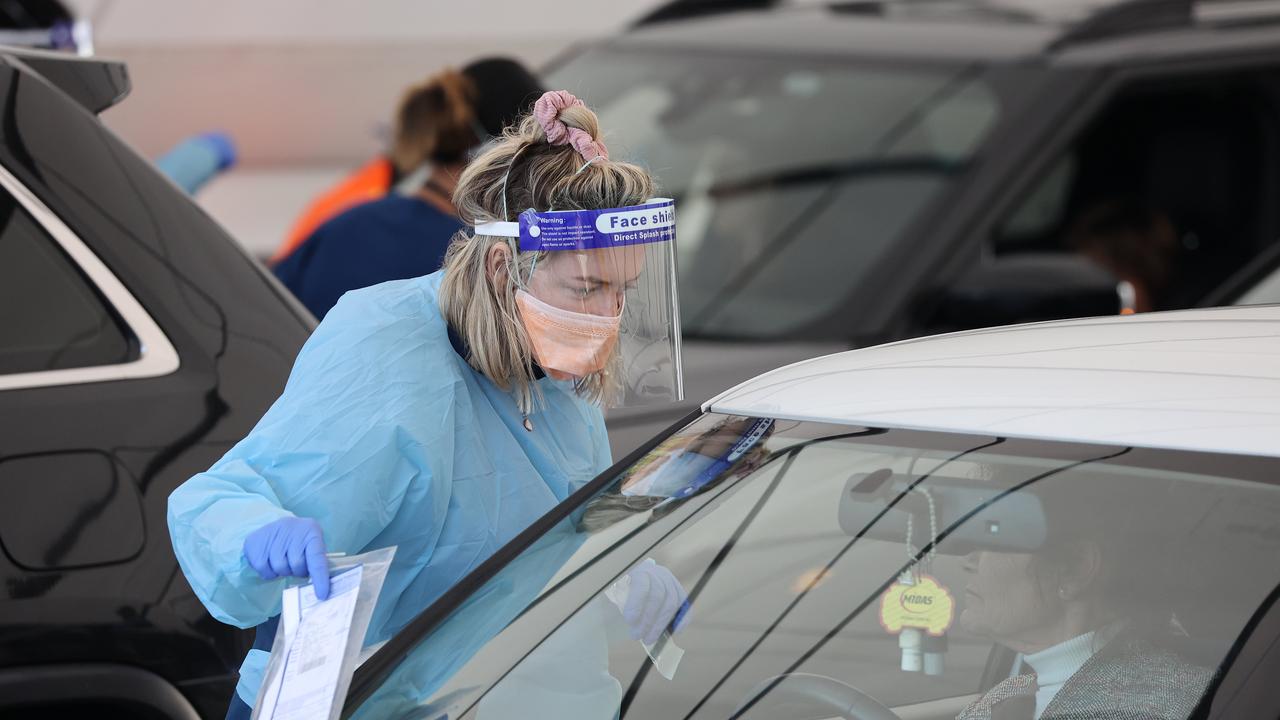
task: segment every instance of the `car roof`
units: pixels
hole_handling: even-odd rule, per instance
[[[754,378],[709,401],[703,410],[735,415],[1080,442],[1272,456],[1280,454],[1280,305],[1181,311],[1051,322],[934,336],[835,354],[791,365]]]
[[[1275,47],[1280,41],[1280,6],[1267,2],[1167,1],[1164,14],[1139,7],[1143,2],[1103,2],[1099,0],[1059,0],[1060,12],[1033,12],[1044,0],[1003,0],[1011,9],[994,2],[937,1],[933,2],[793,2],[752,9],[730,9],[666,21],[646,22],[609,42],[613,48],[675,47],[715,52],[798,53],[892,60],[995,62],[1032,60],[1054,64],[1106,64],[1127,58],[1154,59],[1209,52],[1244,52],[1254,47]],[[867,8],[884,7],[884,12],[867,12]]]

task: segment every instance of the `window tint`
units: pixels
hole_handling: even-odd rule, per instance
[[[136,345],[104,300],[50,236],[8,193],[0,195],[0,375],[124,363],[138,356]]]

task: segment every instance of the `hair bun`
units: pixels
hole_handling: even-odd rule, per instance
[[[411,172],[425,162],[450,163],[462,161],[468,151],[483,139],[476,133],[474,105],[477,91],[473,82],[466,76],[456,70],[446,69],[407,91],[398,109],[395,136],[390,155],[398,170],[403,173]]]
[[[608,159],[608,151],[605,145],[586,129],[569,125],[561,116],[572,108],[580,108],[589,113],[584,103],[569,92],[562,90],[545,92],[535,103],[532,114],[542,129],[548,143],[552,145],[571,145],[581,156],[584,161],[591,161],[598,157]]]

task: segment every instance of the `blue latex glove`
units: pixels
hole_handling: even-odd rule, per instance
[[[677,633],[685,625],[685,616],[688,609],[687,595],[678,580],[671,571],[649,558],[628,572],[630,585],[622,614],[629,628],[631,637],[647,644],[656,643],[664,629],[670,628]]]
[[[243,543],[243,555],[253,569],[265,580],[271,580],[281,577],[312,577],[317,598],[323,600],[329,598],[330,580],[324,540],[320,526],[315,520],[308,518],[287,517],[272,522],[251,533]]]

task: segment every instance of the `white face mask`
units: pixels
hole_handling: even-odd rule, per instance
[[[677,492],[693,483],[705,471],[718,461],[713,458],[691,451],[682,451],[665,461],[651,472],[620,491],[623,495],[634,496],[673,497]]]

